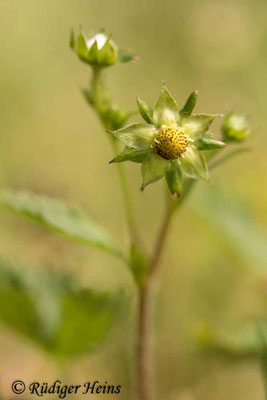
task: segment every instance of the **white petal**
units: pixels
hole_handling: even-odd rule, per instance
[[[96,41],[98,49],[99,50],[101,50],[105,44],[107,40],[107,36],[106,35],[102,33],[98,33],[93,37],[87,40],[86,43],[88,49],[89,51],[91,47]]]

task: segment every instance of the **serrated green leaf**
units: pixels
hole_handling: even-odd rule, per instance
[[[148,148],[148,149],[139,150],[132,148],[126,146],[121,153],[120,153],[109,163],[119,162],[130,161],[138,163],[142,163],[152,152],[152,149]]]
[[[143,118],[148,124],[152,124],[154,123],[153,118],[153,111],[149,105],[147,104],[137,96],[137,103],[138,109],[140,113]]]
[[[81,243],[99,248],[122,258],[121,250],[109,235],[100,227],[94,223],[78,208],[66,205],[62,202],[32,193],[8,190],[0,193],[0,207],[8,209],[12,212],[39,224],[43,227],[49,230]]]
[[[179,113],[181,119],[187,118],[191,115],[196,103],[198,94],[198,91],[195,91],[191,93],[186,102],[183,108],[182,108]]]
[[[123,303],[123,296],[121,292],[115,294],[95,291],[87,288],[83,288],[73,275],[65,275],[48,270],[21,267],[14,269],[0,259],[0,322],[16,332],[32,340],[48,352],[61,358],[69,358],[76,357],[94,350],[106,337]]]

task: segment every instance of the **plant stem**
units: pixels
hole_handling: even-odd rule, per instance
[[[139,324],[139,364],[138,368],[139,372],[139,382],[140,400],[151,400],[154,398],[152,384],[152,366],[154,363],[152,359],[151,345],[152,331],[152,326],[151,319],[153,312],[154,296],[160,264],[160,260],[163,248],[167,238],[171,220],[175,209],[174,207],[168,207],[166,210],[163,222],[157,241],[151,261],[150,268],[145,287],[140,293]]]
[[[92,97],[91,104],[95,109],[105,129],[117,129],[112,125],[112,121],[106,117],[108,110],[112,109],[112,103],[108,91],[104,82],[102,78],[102,68],[93,68],[93,72],[91,86],[91,95]],[[123,165],[119,163],[116,163],[120,184],[124,201],[127,220],[130,237],[131,245],[137,244],[137,234],[134,219],[134,215],[132,201],[127,181],[126,173]],[[115,155],[119,152],[118,141],[114,137],[110,136],[112,146],[114,155]]]
[[[134,214],[132,202],[132,198],[129,190],[127,178],[124,166],[120,163],[116,163],[119,178],[122,192],[124,200],[126,214],[129,232],[130,234],[131,245],[135,245],[138,241],[137,235],[134,218]],[[118,144],[117,140],[112,139],[113,148],[115,156],[118,152]]]
[[[238,148],[233,150],[222,157],[209,164],[209,169],[213,169],[219,166],[229,159],[236,156],[236,155],[249,152],[252,149],[249,147],[241,147],[243,148]]]
[[[154,398],[152,383],[153,373],[152,369],[154,364],[151,348],[152,336],[152,320],[155,295],[155,291],[157,284],[157,279],[160,268],[160,263],[163,250],[168,236],[169,230],[174,213],[181,205],[187,197],[193,186],[195,181],[191,180],[185,184],[183,195],[177,200],[170,199],[167,203],[166,210],[160,230],[151,259],[150,267],[145,286],[140,291],[139,316],[139,338],[138,361],[139,389],[139,400],[153,400]]]

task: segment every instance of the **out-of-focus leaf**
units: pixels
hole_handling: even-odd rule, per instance
[[[250,324],[242,325],[242,324],[234,328],[218,328],[211,324],[201,324],[196,331],[196,339],[201,348],[210,352],[220,353],[226,355],[236,358],[258,357],[260,353],[260,343],[255,328],[255,324],[251,322]]]
[[[51,231],[62,235],[70,239],[83,243],[87,245],[94,246],[113,254],[117,256],[123,257],[122,253],[117,245],[109,235],[104,230],[94,223],[79,209],[75,207],[66,205],[59,201],[35,194],[26,192],[8,190],[0,193],[0,207],[4,207],[14,213],[37,223]]]
[[[133,53],[129,50],[120,48],[118,54],[118,61],[121,63],[126,63],[134,60],[138,60],[138,59],[137,55]]]
[[[266,232],[262,232],[257,225],[251,212],[242,201],[232,194],[224,192],[214,187],[207,188],[192,198],[191,206],[195,212],[203,218],[219,232],[220,236],[225,238],[227,243],[233,250],[237,252],[243,257],[249,260],[251,263],[266,267],[267,255],[267,236]]]
[[[258,339],[260,343],[260,358],[261,364],[262,376],[265,392],[265,398],[267,398],[267,328],[266,321],[264,322],[260,321],[262,322],[258,322],[257,330],[258,338]]]
[[[114,293],[98,292],[87,288],[83,288],[74,276],[56,273],[51,271],[29,268],[12,268],[2,260],[0,260],[0,322],[16,332],[29,338],[53,355],[64,358],[78,356],[92,351],[103,341],[122,305],[124,297],[121,292]]]

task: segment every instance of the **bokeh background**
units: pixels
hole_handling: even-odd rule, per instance
[[[265,0],[226,0],[222,1],[206,0],[127,1],[119,0],[0,0],[1,21],[0,112],[1,127],[0,140],[0,187],[25,189],[55,197],[80,205],[122,243],[128,243],[122,200],[115,167],[107,163],[112,157],[110,144],[98,120],[81,95],[81,88],[85,87],[90,77],[90,69],[78,60],[68,47],[70,27],[78,29],[81,24],[88,33],[104,27],[120,45],[132,48],[140,57],[140,62],[112,67],[107,71],[108,83],[115,100],[127,109],[134,109],[136,94],[152,105],[158,95],[163,78],[181,107],[190,92],[196,89],[200,92],[197,112],[223,113],[231,108],[250,114],[254,135],[250,142],[252,151],[233,160],[214,171],[210,185],[200,183],[193,198],[175,218],[163,262],[155,322],[155,381],[158,397],[170,400],[230,400],[263,399],[263,387],[258,360],[251,358],[234,360],[217,355],[207,355],[196,349],[194,329],[200,324],[210,322],[225,329],[266,315],[267,211],[266,137],[267,41],[267,4]],[[91,354],[63,364],[59,363],[28,339],[1,325],[0,334],[0,381],[4,398],[13,399],[9,384],[15,379],[49,381],[60,379],[74,383],[93,380],[116,382],[124,387],[121,395],[112,397],[123,399],[135,398],[135,366],[136,292],[131,276],[123,264],[94,249],[68,242],[1,211],[0,256],[23,268],[25,264],[40,268],[47,267],[69,271],[79,277],[84,284],[94,288],[112,290],[123,287],[129,297],[127,317],[118,322],[105,344]],[[146,248],[150,249],[163,212],[162,183],[154,184],[141,195],[139,165],[127,165],[139,228]],[[211,189],[226,196],[227,201],[222,205],[219,196],[205,198],[205,193]],[[239,203],[247,209],[240,218],[232,209]]]

